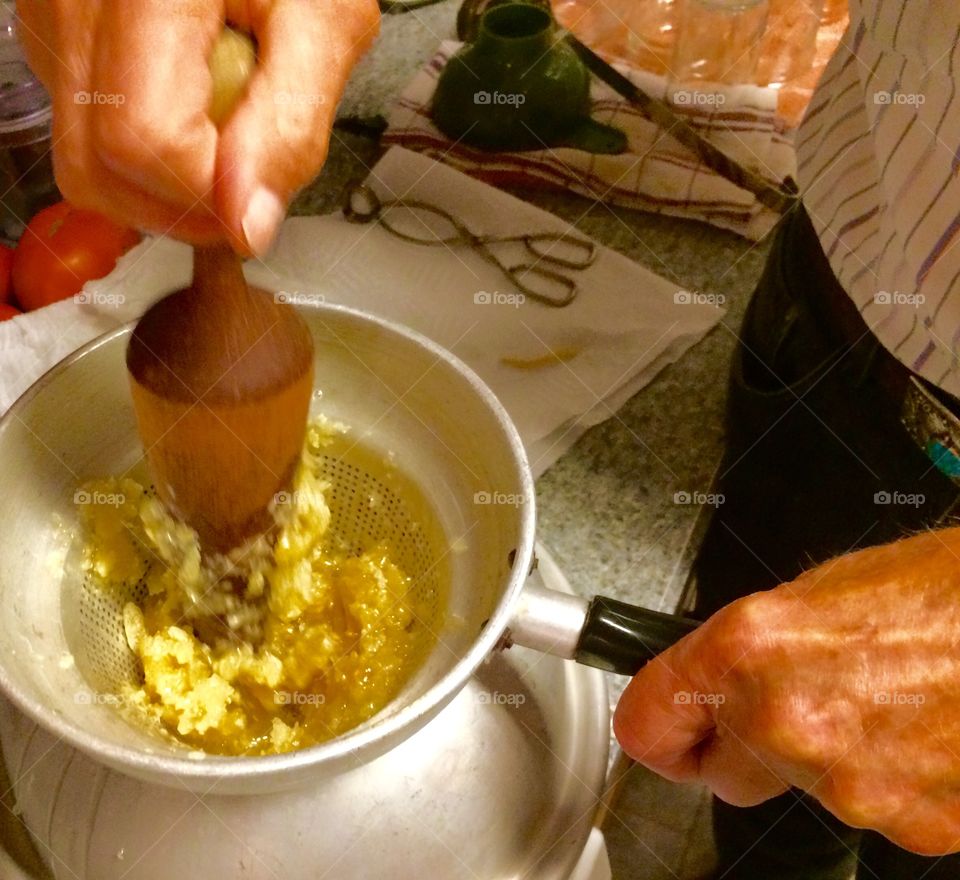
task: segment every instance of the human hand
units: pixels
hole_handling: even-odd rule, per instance
[[[379,16],[376,0],[126,0],[122,3],[86,0],[18,0],[18,32],[33,70],[52,95],[54,115],[54,167],[58,184],[65,197],[78,206],[98,210],[124,224],[205,244],[228,238],[239,251],[259,253],[266,251],[294,193],[316,175],[325,159],[336,108],[350,71],[377,32]],[[244,96],[219,133],[207,114],[212,94],[208,60],[225,18],[236,28],[254,34],[258,44],[258,65]]]
[[[918,536],[835,559],[776,589],[734,602],[640,671],[628,686],[615,713],[614,730],[625,751],[639,762],[675,782],[700,781],[726,802],[741,806],[756,804],[795,786],[810,792],[846,824],[877,830],[905,849],[929,855],[960,851],[960,528]]]

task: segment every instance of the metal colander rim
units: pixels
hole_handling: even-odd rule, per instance
[[[495,417],[502,433],[503,444],[515,471],[516,485],[527,501],[521,508],[514,565],[494,611],[467,653],[443,676],[417,698],[378,722],[378,715],[352,731],[320,745],[277,755],[257,756],[224,756],[206,755],[201,759],[169,756],[121,746],[63,718],[26,693],[9,675],[5,659],[0,654],[0,690],[20,711],[65,742],[100,761],[156,777],[167,775],[173,778],[215,781],[226,778],[235,781],[258,779],[276,774],[286,775],[324,763],[334,763],[362,752],[374,752],[378,743],[394,741],[405,728],[408,735],[430,720],[456,695],[490,651],[494,649],[507,625],[528,573],[528,561],[533,558],[535,537],[535,496],[532,476],[519,432],[499,400],[476,372],[450,351],[415,330],[355,308],[327,303],[295,306],[305,312],[336,314],[378,326],[387,335],[400,336],[420,347],[460,375]],[[135,320],[86,343],[42,374],[0,417],[1,434],[50,383],[84,356],[133,332]]]

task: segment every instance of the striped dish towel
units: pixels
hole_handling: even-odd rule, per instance
[[[605,84],[592,79],[593,118],[622,129],[628,135],[628,152],[614,156],[593,154],[567,147],[512,153],[490,153],[452,142],[431,122],[430,105],[439,75],[449,58],[463,45],[456,42],[446,42],[408,84],[390,110],[384,143],[415,149],[495,186],[541,186],[575,192],[592,200],[707,222],[757,241],[770,230],[779,215],[757,202],[756,197],[707,168],[699,157],[652,123]],[[762,87],[710,85],[708,92],[669,88],[664,77],[618,65],[618,69],[651,96],[668,100],[675,109],[720,149],[746,167],[776,183],[796,172],[793,135],[776,116],[777,90]]]

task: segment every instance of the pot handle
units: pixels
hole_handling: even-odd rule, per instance
[[[591,600],[545,587],[538,571],[534,571],[525,583],[506,634],[505,645],[516,644],[612,672],[632,676],[647,662],[691,632],[699,625],[699,621],[659,612],[600,596]]]
[[[591,599],[573,657],[577,662],[620,674],[632,676],[646,663],[694,630],[700,622],[687,618],[658,612],[601,596]]]

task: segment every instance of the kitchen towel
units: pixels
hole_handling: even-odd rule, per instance
[[[628,136],[628,151],[619,155],[597,155],[567,147],[509,153],[487,152],[451,141],[432,123],[430,107],[437,80],[447,61],[463,44],[445,41],[431,60],[416,74],[390,110],[384,141],[424,152],[493,185],[533,185],[573,191],[590,199],[707,222],[757,241],[771,229],[779,215],[759,203],[755,197],[706,167],[696,153],[680,144],[604,83],[592,78],[592,118],[622,129]],[[734,86],[710,85],[709,92],[669,87],[666,78],[618,64],[614,66],[647,94],[666,101],[709,141],[743,166],[779,185],[784,178],[795,175],[795,155],[791,133],[777,114],[777,90],[749,85]]]
[[[491,386],[519,427],[535,474],[540,475],[590,426],[607,419],[663,367],[678,358],[719,320],[723,312],[696,293],[686,291],[602,245],[595,263],[577,274],[581,293],[568,307],[557,309],[522,300],[497,269],[466,248],[416,245],[397,239],[376,224],[357,225],[330,215],[287,219],[271,255],[264,261],[249,261],[244,268],[250,282],[283,294],[291,303],[342,303],[397,321],[423,333],[461,357]],[[168,239],[150,237],[123,257],[111,276],[89,283],[78,297],[0,324],[0,407],[5,408],[50,366],[91,338],[136,318],[158,297],[190,282],[191,248]],[[519,234],[536,231],[569,232],[565,221],[419,154],[394,147],[373,169],[367,182],[384,199],[416,199],[438,205],[461,219],[476,233]]]

